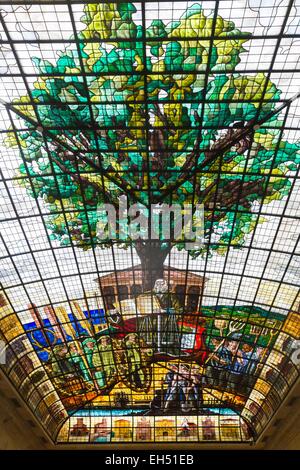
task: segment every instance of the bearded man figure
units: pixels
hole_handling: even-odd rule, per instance
[[[179,300],[175,293],[171,292],[168,285],[167,281],[164,279],[157,279],[154,285],[153,292],[161,308],[162,309],[168,311],[168,309],[172,309],[176,314],[180,314],[182,310]]]
[[[167,281],[163,279],[157,279],[152,292],[146,293],[139,297],[147,300],[148,305],[159,306],[159,308],[154,307],[149,314],[140,319],[139,326],[139,333],[141,338],[148,344],[154,348],[154,353],[165,355],[176,356],[180,356],[180,336],[177,322],[178,318],[182,311],[179,300],[173,292],[170,292]]]

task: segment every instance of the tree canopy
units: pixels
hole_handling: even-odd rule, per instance
[[[23,160],[19,168],[20,181],[32,197],[41,197],[50,212],[47,223],[52,238],[64,245],[74,244],[85,248],[108,245],[97,237],[98,207],[105,201],[116,205],[120,195],[127,194],[129,205],[138,202],[147,206],[157,203],[203,203],[205,210],[205,232],[214,236],[209,250],[225,251],[228,243],[241,246],[254,226],[258,215],[251,210],[256,201],[266,204],[283,198],[290,190],[289,172],[294,171],[300,162],[299,145],[280,139],[283,122],[274,115],[263,128],[254,129],[252,124],[269,115],[280,98],[280,91],[263,73],[249,74],[235,71],[251,34],[238,30],[232,22],[220,17],[207,16],[201,5],[193,4],[179,20],[167,24],[158,18],[148,25],[143,22],[133,3],[92,3],[84,8],[84,28],[73,37],[77,40],[60,53],[55,64],[37,57],[32,60],[40,76],[27,96],[21,97],[14,105],[14,109],[30,121],[27,131],[18,132],[18,141],[10,136],[7,145],[21,145]],[[174,242],[179,249],[185,248],[182,242]],[[205,248],[191,254],[197,257]],[[249,133],[242,132],[249,125]]]

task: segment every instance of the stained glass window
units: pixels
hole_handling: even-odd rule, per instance
[[[0,44],[0,257],[1,261],[0,312],[1,368],[55,443],[148,442],[256,442],[298,377],[300,344],[299,249],[299,25],[300,5],[298,1],[260,0],[223,0],[139,2],[25,1],[1,3]]]

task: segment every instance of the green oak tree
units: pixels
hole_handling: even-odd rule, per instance
[[[279,139],[283,123],[273,111],[281,93],[264,73],[250,74],[235,71],[250,35],[237,29],[232,21],[206,15],[198,3],[187,9],[179,20],[168,23],[158,19],[148,23],[142,20],[133,3],[101,3],[85,5],[82,29],[73,43],[60,53],[56,63],[34,58],[34,63],[40,76],[32,88],[29,96],[23,96],[14,105],[15,112],[28,121],[28,131],[19,132],[18,142],[11,136],[7,145],[19,145],[24,159],[19,168],[20,184],[24,185],[31,196],[42,198],[50,213],[47,223],[52,238],[64,245],[72,244],[84,248],[110,246],[110,241],[98,237],[97,226],[103,216],[97,209],[104,203],[113,204],[117,209],[120,196],[126,194],[129,204],[139,203],[149,209],[150,204],[203,203],[205,210],[205,232],[211,243],[190,253],[195,257],[208,251],[224,253],[230,244],[239,248],[256,225],[258,214],[252,209],[257,202],[266,204],[283,198],[290,190],[289,172],[295,171],[300,160],[299,145]],[[184,240],[161,239],[154,241],[128,238],[117,241],[120,247],[134,246],[140,259],[144,276],[144,288],[149,289],[156,278],[162,275],[163,264],[172,247],[184,249]],[[267,124],[261,127],[254,125],[267,120]],[[29,99],[36,104],[35,108],[30,104]]]

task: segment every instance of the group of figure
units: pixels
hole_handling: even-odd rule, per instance
[[[116,373],[116,369],[112,343],[110,336],[103,336],[97,341],[93,338],[88,338],[82,342],[83,349],[86,358],[90,373],[94,380],[97,389],[100,390],[106,387],[107,384],[109,383]]]
[[[155,352],[177,356],[181,356],[180,337],[177,321],[177,315],[181,312],[181,308],[175,295],[169,291],[167,281],[159,278],[154,285],[153,293],[160,307],[160,311],[152,320],[150,332],[146,330],[119,335],[113,338],[104,334],[97,339],[91,336],[80,338],[64,344],[58,344],[53,348],[48,361],[53,375],[58,381],[63,382],[70,376],[81,377],[86,388],[101,391],[107,390],[120,381],[133,390],[138,391],[147,390],[151,383],[151,358]],[[225,339],[212,338],[211,343],[213,347],[205,364],[195,366],[185,363],[171,363],[167,365],[168,371],[165,377],[163,390],[159,391],[160,395],[154,397],[151,406],[160,408],[166,411],[175,404],[184,411],[189,408],[198,409],[202,403],[202,388],[207,387],[225,389],[234,393],[247,393],[253,386],[255,378],[266,354],[266,349],[257,346],[241,343],[241,334],[236,332]]]
[[[120,379],[138,388],[143,386],[145,378],[144,365],[142,359],[141,350],[137,334],[133,333],[129,333],[121,340],[112,339],[107,335],[103,335],[98,339],[88,336],[72,342],[59,344],[54,347],[47,361],[53,376],[62,385],[68,378],[72,377],[81,378],[86,389],[104,390],[113,383],[116,383]]]
[[[256,379],[257,373],[262,366],[266,352],[265,348],[258,346],[252,346],[248,344],[240,345],[240,334],[235,334],[224,341],[213,338],[212,342],[214,349],[210,355],[206,365],[205,376],[206,385],[215,388],[226,388],[232,392],[247,393],[252,389],[253,383]]]
[[[69,378],[81,378],[86,388],[91,389],[95,388],[99,390],[104,388],[116,372],[113,351],[110,336],[102,336],[98,341],[92,337],[84,338],[81,342],[78,340],[67,343],[63,343],[56,345],[53,349],[47,362],[51,369],[52,374],[56,380],[62,383]]]
[[[223,341],[215,339],[211,339],[215,349],[210,355],[206,365],[200,370],[199,366],[195,366],[184,363],[174,364],[172,363],[168,364],[168,370],[163,383],[169,385],[163,397],[161,407],[165,412],[172,407],[186,411],[200,408],[203,402],[202,392],[203,388],[208,387],[225,389],[234,393],[247,393],[252,389],[258,373],[264,362],[266,349],[259,346],[252,346],[248,344],[240,344],[240,335],[235,335]]]
[[[171,407],[180,407],[183,411],[187,411],[189,409],[198,409],[202,403],[202,376],[199,367],[183,363],[177,364],[170,363],[168,366],[168,371],[165,377],[164,383],[168,385],[168,387],[163,400],[163,410],[166,411]]]

